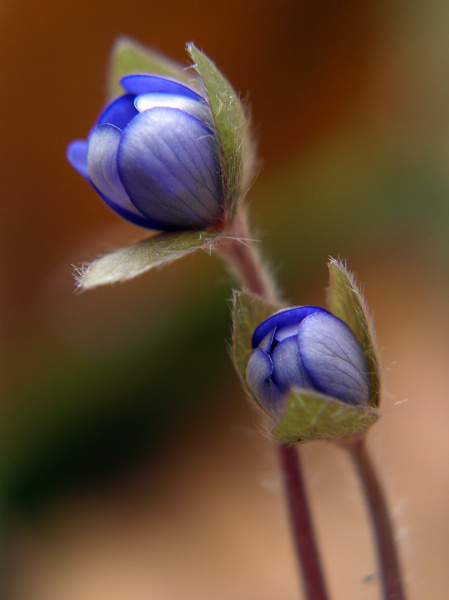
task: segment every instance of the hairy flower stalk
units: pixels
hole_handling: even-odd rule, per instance
[[[405,600],[406,596],[402,579],[400,563],[393,525],[390,515],[385,495],[382,486],[371,459],[367,446],[367,434],[362,434],[340,442],[340,446],[348,452],[352,460],[360,481],[369,511],[376,547],[379,566],[382,592],[384,600]]]
[[[256,294],[273,305],[280,305],[280,300],[276,283],[263,262],[262,258],[249,229],[248,218],[245,207],[241,205],[236,214],[227,235],[221,242],[217,249],[218,254],[224,258],[228,267],[232,274],[242,287],[242,289]]]
[[[246,380],[250,391],[263,409],[277,421],[282,420],[287,409],[287,398],[292,390],[314,390],[334,397],[347,405],[363,407],[370,404],[370,376],[363,349],[350,328],[342,321],[327,311],[316,307],[303,306],[278,311],[263,322],[255,329],[252,340],[253,350],[247,365]],[[339,439],[339,444],[349,452],[359,477],[370,513],[379,562],[384,600],[405,600],[398,555],[394,538],[393,528],[383,491],[366,447],[366,432]]]

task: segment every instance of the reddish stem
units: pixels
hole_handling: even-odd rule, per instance
[[[328,596],[320,562],[320,558],[305,488],[299,456],[296,446],[279,445],[279,453],[283,468],[285,489],[287,495],[292,529],[296,546],[296,550],[301,564],[303,578],[302,580],[306,595],[309,600],[327,600]]]
[[[384,600],[405,600],[405,593],[403,587],[398,552],[393,527],[384,493],[379,479],[373,465],[366,446],[366,436],[362,434],[351,439],[346,443],[341,444],[350,454],[362,485],[369,511],[376,544],[378,560],[380,571]]]
[[[246,213],[241,206],[233,220],[231,228],[227,231],[227,235],[216,249],[219,254],[223,257],[236,280],[241,284],[243,291],[248,291],[258,295],[267,302],[273,304],[280,304],[276,285],[274,281],[263,262],[249,230]]]

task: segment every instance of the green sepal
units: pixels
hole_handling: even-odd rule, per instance
[[[188,83],[189,77],[183,66],[175,61],[169,59],[162,54],[151,49],[131,38],[124,36],[120,36],[115,42],[111,50],[107,80],[107,87],[108,97],[113,98],[124,93],[120,83],[120,79],[127,74],[148,73],[179,79]]]
[[[295,443],[299,441],[308,441],[320,439],[330,440],[340,438],[359,433],[373,425],[379,417],[379,413],[377,409],[371,406],[349,405],[332,397],[306,389],[293,388],[286,400],[286,407],[282,418],[276,425],[272,431],[273,438],[282,443]]]
[[[131,279],[153,268],[163,266],[181,257],[200,249],[211,249],[222,234],[206,231],[183,231],[157,234],[128,247],[110,253],[78,269],[76,279],[80,290],[92,289],[98,286],[121,282]]]
[[[261,406],[248,390],[246,384],[246,370],[249,359],[253,350],[252,345],[252,336],[257,326],[281,307],[264,302],[260,297],[241,291],[234,291],[232,302],[232,356],[235,367],[239,375],[248,396]]]
[[[381,382],[380,377],[380,362],[376,345],[374,333],[366,305],[355,278],[342,261],[331,258],[328,263],[330,279],[327,297],[328,310],[342,320],[350,327],[363,349],[368,365],[370,376],[370,406],[379,407]]]
[[[204,91],[207,97],[214,121],[216,132],[220,145],[222,178],[225,197],[225,207],[227,215],[233,216],[237,202],[243,193],[244,162],[246,161],[248,153],[248,124],[245,112],[237,94],[229,82],[210,59],[192,43],[188,43],[186,49],[193,61],[193,66],[197,72],[204,86]]]

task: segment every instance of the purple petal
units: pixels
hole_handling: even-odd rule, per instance
[[[271,353],[276,331],[276,327],[270,331],[260,343],[258,347],[262,349],[265,352],[270,355]]]
[[[301,358],[305,368],[316,387],[322,392],[335,397],[350,404],[366,404],[369,400],[369,377],[367,371],[367,366],[362,348],[349,327],[341,320],[327,312],[313,313],[302,321],[298,335],[298,340]]]
[[[129,197],[140,213],[149,219],[161,223],[161,229],[167,230],[186,229],[199,229],[209,226],[222,215],[223,209],[221,204],[222,194],[218,163],[216,156],[216,143],[208,128],[195,118],[178,109],[164,108],[155,108],[139,114],[124,130],[118,152],[117,161],[119,176]]]
[[[321,308],[312,306],[300,306],[291,308],[284,309],[277,312],[272,315],[257,327],[253,334],[252,343],[253,348],[257,347],[270,330],[277,327],[276,338],[279,341],[297,333],[299,325],[304,318],[310,314],[316,312],[328,312]],[[285,334],[282,333],[285,327]]]
[[[177,108],[185,112],[198,119],[209,123],[213,122],[212,114],[208,106],[205,102],[199,102],[196,100],[178,95],[174,95],[157,93],[152,93],[148,94],[141,94],[135,98],[134,103],[137,110],[141,112],[157,107]]]
[[[75,140],[69,144],[68,148],[66,153],[67,159],[71,166],[77,170],[81,175],[87,179],[89,179],[88,169],[87,162],[87,149],[88,145],[86,140]]]
[[[117,151],[121,136],[121,131],[112,125],[102,123],[94,127],[89,137],[87,158],[88,162],[88,169],[90,181],[110,207],[127,219],[136,224],[144,226],[151,227],[147,220],[137,210],[130,201],[118,176],[116,163]]]
[[[123,77],[120,82],[122,86],[128,94],[138,95],[148,93],[161,93],[179,95],[192,98],[201,101],[205,101],[202,97],[190,88],[177,81],[158,76],[146,74],[128,75]]]
[[[256,348],[251,355],[247,366],[246,375],[246,379],[249,389],[260,404],[269,414],[278,416],[280,417],[285,404],[285,399],[276,385],[271,378],[273,367],[270,357],[260,348]]]
[[[134,100],[135,96],[131,94],[126,94],[116,99],[106,107],[98,119],[97,124],[107,123],[116,127],[121,130],[123,130],[133,117],[137,115],[138,112],[134,105]]]
[[[158,229],[158,225],[150,221],[138,213],[137,212],[133,212],[114,202],[101,193],[95,185],[90,181],[91,184],[96,191],[107,205],[116,213],[120,216],[133,224],[138,226],[156,230]]]
[[[293,336],[284,340],[275,347],[271,355],[273,366],[273,371],[272,378],[282,393],[286,392],[293,386],[308,388],[315,388],[305,369],[301,359],[298,343],[297,336]]]

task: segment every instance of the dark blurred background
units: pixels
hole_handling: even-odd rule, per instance
[[[230,325],[228,300],[232,282],[217,259],[201,253],[128,283],[76,295],[70,267],[146,236],[147,232],[118,220],[65,160],[65,148],[72,139],[86,136],[103,102],[109,49],[117,35],[127,34],[184,63],[184,42],[192,40],[207,52],[251,105],[263,169],[248,198],[256,232],[287,296],[295,303],[323,303],[328,254],[344,256],[365,284],[366,298],[373,311],[386,370],[383,418],[371,433],[371,445],[393,509],[410,599],[446,600],[449,587],[448,455],[449,451],[448,235],[449,217],[449,4],[443,0],[416,1],[238,0],[75,2],[4,0],[0,7],[1,103],[1,313],[2,425],[0,467],[2,520],[3,596],[9,600],[174,600],[290,600],[298,597],[298,585],[273,449],[260,433],[258,417],[246,403],[227,355]],[[305,468],[333,598],[370,600],[378,597],[374,555],[358,486],[346,458],[332,444],[311,444],[304,448]]]

